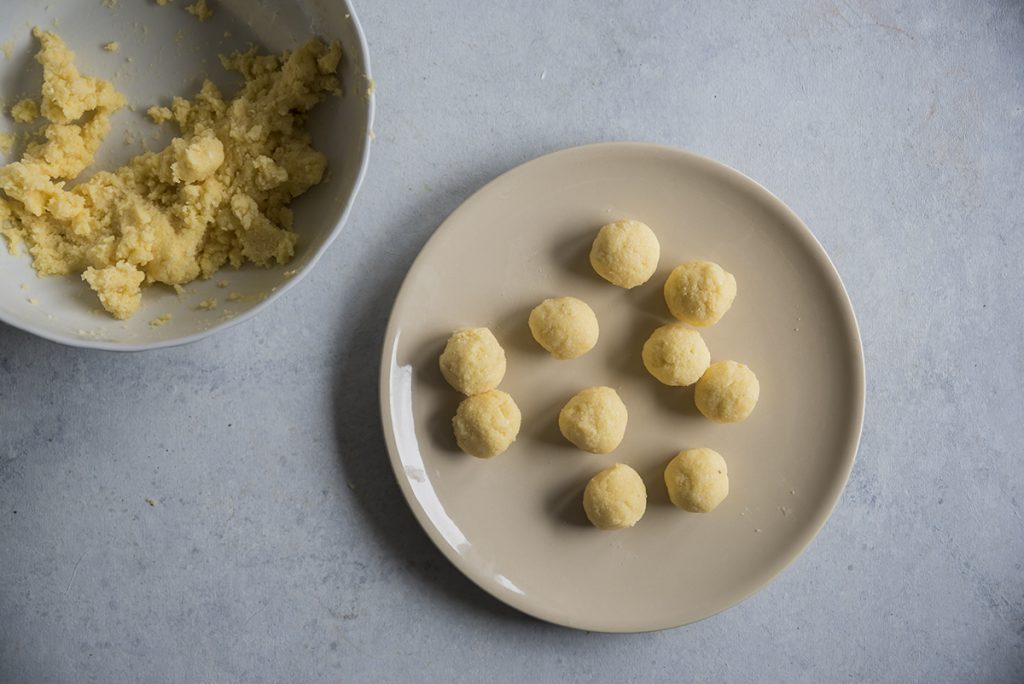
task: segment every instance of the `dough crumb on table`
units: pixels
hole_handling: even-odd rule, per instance
[[[159,327],[170,321],[172,319],[172,315],[169,313],[165,313],[150,321],[149,324],[152,327]]]
[[[120,46],[117,41],[111,41],[106,43],[102,46],[104,51],[111,52],[116,52],[119,50]]]
[[[125,105],[125,98],[107,81],[80,74],[74,64],[74,55],[57,35],[37,28],[32,31],[42,46],[35,59],[44,67],[40,112],[47,121],[43,141],[29,144],[21,160],[0,168],[0,230],[12,251],[24,242],[38,275],[82,274],[108,312],[121,319],[131,316],[141,303],[141,286],[157,283],[178,287],[198,278],[209,278],[225,264],[237,268],[248,262],[263,267],[290,261],[298,235],[294,232],[290,202],[323,179],[327,159],[313,147],[305,127],[306,113],[329,93],[341,92],[336,72],[341,53],[338,42],[327,45],[314,37],[298,49],[278,55],[258,55],[255,49],[221,58],[225,68],[239,72],[245,80],[233,99],[226,98],[212,82],[206,80],[193,100],[175,97],[169,110],[180,133],[163,151],[142,153],[117,170],[102,171],[73,186],[68,186],[90,163],[110,127],[110,115]]]
[[[16,143],[16,134],[8,132],[0,133],[0,153],[7,154],[12,151]],[[13,253],[16,248],[15,240],[9,237],[9,250]],[[4,217],[2,208],[0,210],[0,221]]]

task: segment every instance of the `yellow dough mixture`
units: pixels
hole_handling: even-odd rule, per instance
[[[729,490],[728,470],[724,458],[716,451],[706,448],[696,448],[682,451],[669,463],[664,472],[664,478],[670,499],[675,506],[689,512],[711,512],[727,497]]]
[[[506,357],[505,352],[491,331],[486,327],[458,329],[451,335],[439,360],[440,368],[445,379],[453,388],[465,395],[474,395],[494,389],[499,385],[506,371]]]
[[[619,446],[624,436],[628,420],[628,414],[626,406],[616,391],[609,387],[592,387],[575,394],[564,406],[559,413],[559,428],[565,438],[584,451],[601,454],[609,453]]]
[[[660,245],[656,236],[649,226],[639,221],[627,220],[610,223],[601,228],[592,246],[590,257],[591,265],[601,277],[613,284],[626,289],[631,289],[648,281],[656,270],[660,254]]]
[[[573,297],[562,297],[545,300],[531,311],[528,321],[528,325],[535,340],[556,359],[563,360],[576,358],[584,354],[594,347],[599,337],[599,325],[594,311],[583,301]]]
[[[676,267],[670,274],[664,286],[664,295],[668,309],[674,317],[693,326],[704,327],[717,323],[732,305],[737,293],[737,284],[734,276],[715,263],[706,261],[690,261]]]
[[[511,396],[501,390],[490,390],[483,393],[468,397],[461,402],[453,419],[453,428],[458,446],[465,452],[479,458],[490,458],[504,452],[515,440],[521,426],[521,412]]]
[[[712,364],[696,384],[694,395],[696,406],[704,416],[717,423],[733,423],[745,420],[755,408],[759,397],[760,384],[753,371],[747,365],[731,361],[722,361]]]
[[[634,469],[624,464],[616,464],[601,471],[590,480],[584,491],[583,505],[587,517],[594,526],[604,530],[613,530],[633,527],[642,517],[646,511],[647,493],[642,479]]]
[[[649,373],[662,383],[671,386],[688,386],[698,381],[710,365],[710,353],[700,333],[679,323],[662,326],[655,330],[642,347],[642,360]]]
[[[126,102],[109,82],[80,74],[74,64],[74,55],[57,35],[36,28],[33,32],[42,46],[35,59],[44,67],[40,113],[47,121],[41,141],[30,144],[21,160],[0,168],[0,229],[14,254],[23,242],[39,275],[80,274],[97,294],[104,308],[120,320],[130,317],[140,305],[143,284],[183,285],[197,278],[208,278],[226,263],[236,268],[247,262],[266,267],[291,260],[297,236],[292,225],[291,200],[323,180],[327,159],[313,148],[305,127],[306,113],[329,93],[341,93],[336,73],[341,56],[340,46],[312,39],[296,51],[266,57],[251,51],[221,58],[225,68],[240,72],[246,80],[233,99],[228,99],[208,80],[192,101],[175,97],[170,108],[180,133],[164,150],[139,154],[118,170],[98,173],[72,187],[67,187],[90,163],[110,127],[109,116]]]

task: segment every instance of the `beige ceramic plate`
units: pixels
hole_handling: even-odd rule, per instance
[[[444,222],[414,263],[397,298],[385,340],[381,390],[384,429],[391,459],[404,495],[429,536],[464,574],[500,600],[543,620],[583,629],[620,632],[662,629],[696,621],[733,605],[763,586],[797,556],[824,523],[842,491],[854,460],[864,412],[864,369],[857,324],[839,276],[813,235],[785,205],[755,182],[719,163],[679,150],[645,144],[600,144],[565,150],[531,161],[501,176],[470,198]],[[660,292],[668,272],[678,263],[697,258],[717,261],[736,276],[739,294],[729,314],[703,334],[714,359],[734,359],[751,365],[761,381],[761,399],[751,418],[737,425],[714,425],[695,412],[692,390],[660,386],[643,368],[639,350],[652,329],[670,320]],[[460,398],[442,379],[436,361],[451,330],[464,326],[490,326],[508,353],[508,372],[501,386],[518,401],[524,418],[519,439],[507,452],[487,462],[457,452],[449,425]],[[653,280],[631,292],[617,288],[596,277],[588,262],[589,245],[601,224],[626,217],[648,222],[662,242],[661,263]],[[576,391],[591,385],[615,386],[630,410],[625,440],[612,455],[581,453],[562,439],[557,428],[558,409]],[[592,305],[602,326],[599,343],[589,354],[572,361],[553,360],[529,337],[527,314],[542,298],[575,295]],[[712,514],[688,514],[670,506],[662,479],[663,467],[680,449],[706,446],[719,451],[729,463],[730,495]],[[649,495],[647,514],[634,529],[602,532],[588,525],[581,507],[582,489],[593,474],[616,461],[630,464],[644,477]]]

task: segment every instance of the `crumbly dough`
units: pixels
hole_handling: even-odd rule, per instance
[[[690,261],[676,267],[669,276],[664,287],[664,296],[671,314],[676,318],[697,327],[709,326],[718,322],[731,306],[736,296],[737,288],[735,277],[716,263],[705,261]]]
[[[583,301],[573,297],[562,297],[545,300],[531,311],[529,318],[529,327],[535,340],[556,359],[565,360],[579,357],[594,347],[599,337],[599,328],[596,316],[592,309]]]
[[[147,109],[146,113],[153,123],[161,124],[174,119],[174,115],[170,108],[163,106],[152,106]]]
[[[146,275],[123,260],[119,260],[114,265],[101,268],[90,267],[81,276],[97,294],[103,307],[115,317],[121,319],[126,319],[137,309],[141,301],[141,284]]]
[[[590,260],[593,268],[601,277],[615,285],[628,289],[641,285],[649,280],[656,270],[660,254],[660,245],[653,231],[645,224],[639,221],[625,220],[607,224],[601,228],[592,246]]]
[[[494,389],[499,385],[506,371],[506,357],[505,352],[491,331],[487,327],[458,329],[450,336],[439,360],[441,372],[448,383],[455,389],[465,395],[474,395]]]
[[[729,490],[729,482],[726,462],[718,452],[707,448],[696,448],[682,451],[670,461],[664,472],[664,477],[670,500],[677,507],[690,512],[711,512],[727,497]]]
[[[106,43],[102,46],[104,51],[111,52],[117,52],[120,48],[120,44],[116,41],[111,41]]]
[[[521,412],[511,396],[500,390],[493,389],[482,393],[468,397],[461,402],[453,419],[453,428],[458,446],[465,452],[479,458],[491,458],[507,450],[517,437],[521,424]]]
[[[39,117],[39,108],[36,102],[30,98],[26,98],[21,100],[11,107],[10,113],[13,120],[20,123],[30,123]]]
[[[700,333],[680,323],[662,326],[655,330],[645,343],[642,350],[642,360],[649,373],[662,383],[671,386],[688,386],[698,381],[710,365],[710,353]]]
[[[559,412],[559,428],[564,437],[580,449],[593,453],[604,454],[613,451],[622,441],[628,421],[628,413],[625,405],[615,390],[609,387],[593,387],[581,391],[571,398]]]
[[[745,365],[734,361],[720,361],[711,365],[697,383],[694,396],[696,405],[702,414],[713,421],[721,423],[735,423],[746,419],[754,409],[759,397],[759,382],[753,371]]]
[[[642,517],[646,511],[647,493],[643,480],[635,470],[628,465],[617,463],[597,473],[588,483],[584,491],[583,504],[586,515],[594,526],[604,530],[615,530],[633,527]]]
[[[171,109],[180,134],[163,151],[141,154],[113,172],[100,172],[71,188],[65,186],[90,164],[109,127],[109,116],[126,102],[109,82],[79,74],[73,62],[74,56],[57,35],[36,28],[33,32],[43,46],[36,56],[43,68],[41,112],[46,119],[45,141],[29,145],[22,159],[0,169],[0,228],[13,252],[24,241],[39,275],[79,274],[97,293],[105,309],[118,318],[128,318],[140,305],[140,285],[155,283],[179,286],[200,277],[208,278],[226,263],[237,268],[247,261],[262,267],[291,260],[297,235],[292,228],[291,200],[322,180],[327,163],[323,155],[312,148],[305,127],[306,113],[329,92],[340,92],[336,73],[341,54],[339,44],[326,45],[315,38],[295,51],[278,56],[261,56],[252,51],[221,59],[224,67],[240,72],[246,80],[233,100],[226,100],[212,82],[206,81],[193,101],[175,97]]]
[[[185,10],[196,17],[201,22],[205,22],[213,16],[213,12],[209,7],[206,0],[199,0],[185,7]]]
[[[4,133],[0,133],[0,153],[6,154],[10,153],[16,143],[16,136],[14,133],[6,132]],[[2,215],[2,210],[0,210],[0,215]]]

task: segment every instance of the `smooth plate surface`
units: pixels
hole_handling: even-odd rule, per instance
[[[96,295],[76,276],[37,278],[27,255],[11,256],[0,238],[0,320],[51,340],[76,346],[120,350],[150,349],[189,342],[254,316],[307,274],[341,230],[367,167],[373,114],[373,98],[367,47],[353,10],[347,2],[323,0],[270,1],[222,0],[210,3],[214,16],[203,23],[184,10],[188,3],[177,2],[161,7],[152,2],[82,2],[78,0],[53,0],[44,4],[24,2],[4,6],[5,22],[0,34],[5,53],[0,60],[0,95],[8,104],[28,94],[38,100],[42,73],[33,56],[40,49],[30,30],[36,25],[58,33],[76,54],[76,64],[82,73],[110,80],[131,105],[112,115],[112,129],[98,151],[95,163],[74,182],[125,163],[132,155],[165,147],[176,127],[154,125],[144,114],[149,105],[168,105],[173,96],[193,97],[207,77],[230,95],[242,80],[220,66],[218,55],[256,47],[265,53],[296,49],[312,36],[341,41],[344,56],[339,68],[344,96],[327,98],[311,111],[308,125],[315,147],[328,157],[328,178],[292,203],[299,238],[292,262],[270,268],[223,268],[212,279],[192,281],[179,298],[169,286],[145,287],[141,309],[128,321],[117,321],[100,309]],[[0,163],[19,159],[30,124],[15,124],[6,116],[0,117],[0,132],[17,132],[20,143]],[[204,311],[197,303],[213,297],[220,306]],[[112,39],[120,44],[117,52],[106,52],[101,46]],[[164,325],[152,326],[149,322],[166,313],[172,316]]]
[[[655,145],[620,143],[578,147],[538,158],[496,179],[470,198],[444,222],[414,263],[397,298],[384,345],[381,398],[386,441],[401,488],[425,530],[451,561],[481,587],[516,608],[549,621],[590,631],[645,631],[677,626],[707,617],[754,593],[793,560],[821,527],[841,493],[855,457],[864,406],[863,356],[854,315],[837,273],[809,230],[779,200],[739,172],[694,154]],[[641,344],[656,327],[670,320],[660,289],[674,265],[696,258],[714,260],[737,276],[739,296],[722,322],[702,332],[715,360],[734,359],[751,365],[761,381],[760,403],[750,419],[737,425],[712,425],[693,408],[692,389],[666,388],[647,375],[640,358]],[[464,326],[490,326],[507,351],[509,369],[501,386],[518,401],[524,417],[519,439],[506,453],[486,462],[458,452],[449,425],[460,398],[442,379],[436,361],[451,330]],[[650,282],[629,292],[613,286],[593,274],[586,255],[601,224],[626,217],[648,222],[662,243],[660,268]],[[558,408],[578,390],[595,384],[615,387],[630,410],[626,436],[616,452],[600,457],[574,449],[557,431]],[[593,306],[602,328],[599,343],[589,354],[570,362],[551,359],[529,336],[527,313],[545,297],[576,295]],[[680,449],[700,446],[718,449],[729,465],[731,494],[712,515],[689,514],[670,506],[661,476],[665,465]],[[617,461],[632,465],[645,478],[649,496],[647,515],[631,530],[604,533],[589,526],[580,507],[583,488],[593,474]]]

